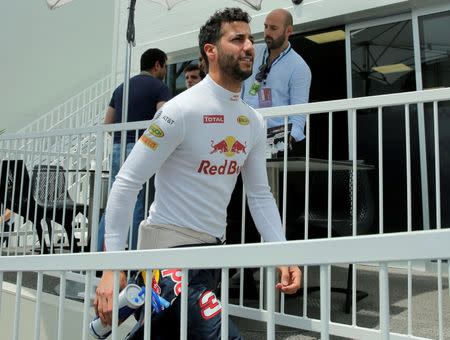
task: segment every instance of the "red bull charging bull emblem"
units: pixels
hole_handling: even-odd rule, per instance
[[[231,157],[237,154],[243,153],[246,154],[246,142],[243,144],[236,139],[235,137],[231,136],[227,136],[226,138],[216,143],[214,140],[211,140],[211,145],[212,149],[210,153],[211,154],[218,152],[223,154],[228,157]]]
[[[223,163],[217,164],[213,163],[209,160],[202,160],[196,172],[200,173],[207,175],[237,175],[240,173],[241,167],[236,160],[229,160],[225,159]],[[237,154],[247,154],[246,149],[247,147],[246,142],[242,143],[238,141],[235,137],[231,136],[227,136],[226,138],[220,141],[216,142],[213,140],[211,140],[211,149],[210,154],[218,153],[223,154],[227,157],[232,157]]]

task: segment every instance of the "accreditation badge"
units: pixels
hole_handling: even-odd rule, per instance
[[[265,87],[261,89],[260,90],[258,93],[259,104],[259,108],[270,107],[272,107],[272,99],[271,88]]]

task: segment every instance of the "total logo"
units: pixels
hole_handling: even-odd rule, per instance
[[[242,153],[246,154],[246,142],[243,144],[237,140],[234,136],[227,136],[226,138],[218,142],[211,140],[211,145],[212,149],[210,153],[211,154],[213,154],[217,152],[222,153],[226,156],[228,157],[232,157],[236,154],[238,154]]]

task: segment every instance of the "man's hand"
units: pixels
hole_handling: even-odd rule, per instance
[[[114,272],[110,271],[104,271],[102,277],[96,290],[96,296],[94,302],[95,313],[99,316],[103,324],[108,325],[112,324],[113,293]],[[119,281],[119,291],[125,287],[127,283],[126,277],[124,272],[121,271]]]
[[[301,286],[302,272],[298,266],[282,266],[278,268],[281,277],[280,282],[276,284],[276,288],[282,292],[286,294],[292,294],[296,293]]]

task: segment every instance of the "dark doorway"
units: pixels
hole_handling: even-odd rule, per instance
[[[328,42],[318,43],[310,40],[310,37],[329,32],[345,31],[345,27],[335,27],[324,30],[299,34],[292,37],[290,41],[294,50],[302,56],[311,69],[312,78],[309,101],[314,102],[334,100],[347,98],[346,71],[345,40],[337,40]],[[316,158],[328,158],[328,113],[312,115],[310,125],[310,156]],[[348,159],[348,139],[347,116],[346,112],[333,114],[333,159],[337,160]]]

